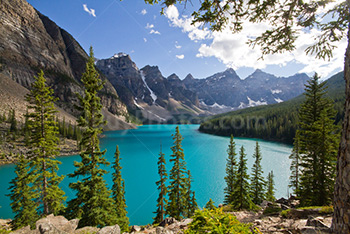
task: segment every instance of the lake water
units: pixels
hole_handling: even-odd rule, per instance
[[[125,181],[127,210],[131,225],[144,225],[152,222],[153,211],[155,211],[158,192],[155,183],[158,179],[157,168],[157,160],[161,143],[167,162],[167,170],[170,170],[169,156],[173,142],[171,134],[175,132],[175,125],[148,125],[132,130],[105,132],[105,137],[101,139],[101,149],[107,149],[106,158],[112,163],[116,145],[119,145],[121,155],[122,175]],[[226,151],[230,138],[205,134],[198,132],[199,125],[180,125],[180,132],[184,138],[183,145],[187,167],[191,171],[194,181],[192,185],[195,192],[198,205],[202,208],[211,197],[217,206],[223,202],[224,195],[223,190],[225,186],[224,176],[227,155]],[[269,171],[273,170],[275,177],[276,198],[286,197],[288,193],[289,171],[290,161],[288,157],[291,152],[291,146],[283,144],[254,139],[240,138],[235,138],[237,154],[242,144],[245,148],[248,160],[248,169],[252,168],[255,142],[259,141],[263,158],[262,162],[265,178]],[[14,165],[0,166],[0,218],[13,218],[9,198],[4,195],[8,193],[9,182],[14,176]],[[81,160],[79,156],[58,157],[62,164],[58,173],[65,175],[74,171],[73,161]],[[72,179],[66,177],[61,184],[69,201],[74,195],[68,186]],[[111,172],[106,177],[107,182],[111,187]]]

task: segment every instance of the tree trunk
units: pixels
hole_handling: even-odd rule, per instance
[[[344,74],[344,78],[346,82],[346,91],[345,114],[343,123],[341,140],[339,148],[337,163],[337,173],[334,192],[334,212],[332,224],[332,228],[335,233],[350,233],[350,118],[350,52],[350,23],[348,29],[348,44],[345,55]],[[349,10],[349,1],[347,1],[348,5]]]

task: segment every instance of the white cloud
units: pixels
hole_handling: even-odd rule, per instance
[[[143,38],[144,42],[147,42],[147,39],[145,38]]]
[[[152,24],[147,23],[146,27],[144,28],[149,29],[154,28],[154,25]]]
[[[202,31],[202,27],[191,25],[192,18],[184,16],[180,17],[178,10],[175,6],[171,6],[165,11],[165,15],[170,21],[171,26],[181,28],[184,33],[188,34],[188,37],[195,42],[202,42],[198,50],[197,57],[215,57],[227,66],[236,69],[243,67],[257,68],[262,69],[269,65],[277,65],[283,68],[287,63],[292,62],[305,65],[301,70],[294,72],[302,72],[311,73],[316,72],[323,77],[327,77],[337,69],[343,69],[344,60],[344,54],[346,46],[346,38],[339,42],[337,47],[333,52],[333,57],[328,61],[316,59],[314,55],[306,55],[305,50],[310,45],[315,42],[315,36],[319,35],[319,31],[315,29],[307,31],[301,31],[295,44],[297,47],[293,52],[289,53],[277,54],[264,56],[264,60],[259,60],[261,53],[259,46],[251,47],[246,43],[249,38],[253,38],[258,36],[271,26],[265,23],[255,24],[249,22],[245,22],[243,31],[237,34],[233,34],[229,28],[225,28],[220,32],[211,32],[205,27]]]
[[[171,25],[175,27],[182,28],[182,32],[188,33],[188,37],[192,40],[199,40],[208,39],[210,36],[210,32],[207,28],[201,29],[200,30],[199,25],[192,25],[192,17],[182,16],[184,17],[179,18],[179,13],[177,8],[173,5],[172,5],[167,8],[165,12],[165,16],[171,21]]]
[[[95,9],[90,8],[90,10],[87,6],[87,4],[83,4],[83,7],[84,11],[85,11],[91,15],[91,16],[96,17],[95,10]]]
[[[175,41],[175,48],[177,49],[181,49],[182,47],[183,46],[179,45],[177,41]]]
[[[150,34],[156,34],[160,35],[161,33],[159,31],[152,29],[150,32]]]
[[[145,9],[144,8],[141,12],[142,15],[146,15],[147,14],[147,10]]]
[[[184,59],[184,55],[182,54],[180,55],[176,55],[176,58],[179,59]]]

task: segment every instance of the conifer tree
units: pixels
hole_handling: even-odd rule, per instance
[[[232,196],[233,200],[231,204],[233,208],[237,210],[248,209],[252,209],[253,205],[252,200],[251,202],[250,194],[249,177],[248,172],[246,155],[244,147],[242,146],[239,153],[239,159],[237,171],[235,176],[236,178],[233,187],[234,188]]]
[[[299,197],[299,187],[300,173],[301,175],[300,168],[300,160],[301,154],[300,156],[299,138],[300,137],[296,136],[294,142],[292,153],[289,157],[291,159],[291,163],[290,170],[291,170],[290,181],[289,187],[293,189],[295,195]]]
[[[157,201],[157,209],[154,213],[156,214],[156,217],[152,218],[154,219],[154,224],[161,223],[164,219],[166,214],[166,210],[167,201],[166,197],[167,193],[166,181],[168,176],[166,170],[165,166],[166,162],[164,157],[164,153],[162,153],[162,149],[160,147],[160,151],[158,161],[158,172],[160,179],[155,183],[158,187],[159,195]]]
[[[53,97],[53,90],[45,84],[46,80],[42,70],[35,79],[35,81],[32,85],[30,93],[25,97],[29,104],[28,108],[32,110],[28,115],[28,129],[30,132],[30,161],[31,173],[33,176],[33,188],[36,193],[40,194],[37,203],[43,205],[42,209],[40,209],[43,215],[54,214],[60,213],[64,208],[64,201],[65,199],[63,190],[59,187],[59,183],[63,180],[63,176],[57,176],[59,161],[54,158],[59,154],[58,141],[58,130],[55,121],[55,116],[56,110],[54,106],[54,101],[57,99]]]
[[[17,131],[17,123],[15,111],[13,108],[11,111],[10,127],[10,132],[16,133]]]
[[[261,154],[260,147],[258,142],[256,142],[255,153],[253,154],[253,158],[255,158],[255,161],[252,168],[251,181],[251,194],[252,202],[259,205],[265,198],[265,190],[266,182],[263,176],[263,172],[261,164],[262,155]]]
[[[37,199],[38,195],[32,189],[30,185],[33,181],[33,175],[30,174],[30,170],[27,159],[25,159],[23,155],[20,155],[19,159],[16,164],[15,171],[16,177],[10,181],[11,186],[9,188],[10,192],[9,196],[12,201],[10,205],[15,216],[11,223],[13,230],[30,225],[32,229],[35,227],[35,223],[39,217],[36,210],[37,206],[34,200]]]
[[[186,208],[184,214],[185,217],[188,218],[194,215],[194,213],[198,206],[195,197],[195,193],[196,192],[192,191],[192,187],[191,185],[193,181],[190,171],[189,169],[187,172],[187,173],[186,188]]]
[[[319,82],[319,78],[316,73],[308,82],[305,89],[305,102],[300,106],[299,117],[299,129],[297,132],[301,157],[301,161],[300,166],[302,167],[299,188],[300,193],[301,205],[305,206],[314,205],[329,205],[333,196],[333,191],[335,175],[335,165],[339,143],[337,134],[335,134],[337,128],[334,124],[334,118],[336,113],[333,107],[332,101],[326,98],[326,82]]]
[[[120,159],[121,161],[119,148],[120,147],[116,146],[115,156],[115,160],[113,166],[114,171],[113,175],[113,179],[112,196],[114,200],[115,204],[115,208],[117,216],[118,221],[117,222],[120,227],[121,231],[124,232],[128,231],[129,221],[128,217],[127,216],[125,194],[125,183],[123,178],[122,180],[121,170],[122,168],[120,164]]]
[[[168,187],[168,192],[169,200],[167,205],[166,212],[169,216],[179,220],[184,216],[187,208],[186,195],[187,190],[186,183],[187,178],[185,176],[187,172],[186,167],[185,158],[184,160],[184,155],[181,143],[183,139],[179,131],[179,127],[177,125],[175,134],[171,135],[173,136],[174,144],[171,148],[173,153],[170,160],[173,164],[169,177],[170,183]]]
[[[208,202],[206,204],[204,208],[210,210],[216,209],[215,205],[214,204],[214,203],[211,198],[210,198]]]
[[[105,151],[100,151],[99,141],[99,137],[102,132],[102,127],[105,123],[101,111],[102,107],[100,98],[97,96],[97,92],[102,89],[103,85],[98,73],[95,69],[93,51],[90,47],[90,55],[86,66],[86,70],[81,79],[85,89],[83,96],[79,96],[81,115],[78,120],[79,126],[83,129],[82,138],[80,142],[81,152],[80,151],[81,162],[73,162],[76,169],[69,177],[75,177],[80,179],[70,184],[70,188],[76,191],[76,197],[68,202],[66,213],[67,218],[80,218],[79,226],[100,226],[112,225],[117,222],[117,218],[114,201],[111,196],[111,192],[107,187],[106,182],[102,177],[108,172],[100,167],[110,165],[104,157]]]
[[[269,201],[273,202],[277,199],[274,196],[275,192],[274,194],[274,178],[273,171],[272,171],[270,172],[269,173],[267,179],[267,185],[266,200]]]
[[[224,204],[230,204],[234,201],[233,194],[235,179],[235,177],[237,169],[236,154],[235,144],[234,140],[233,135],[231,135],[230,142],[227,150],[228,156],[226,164],[226,177],[225,175],[226,186],[224,190],[225,193]]]

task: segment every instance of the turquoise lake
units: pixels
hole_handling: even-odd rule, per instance
[[[131,225],[144,225],[152,222],[153,212],[156,208],[156,201],[158,193],[155,183],[158,179],[157,168],[157,160],[161,143],[167,162],[167,170],[169,171],[171,167],[169,160],[173,143],[171,134],[175,132],[175,125],[146,125],[133,130],[104,132],[105,137],[101,139],[101,149],[107,149],[106,158],[112,163],[116,145],[119,145],[121,155],[122,175],[125,181],[127,210]],[[225,168],[227,155],[226,151],[229,143],[229,138],[200,133],[197,129],[200,125],[179,125],[180,132],[184,138],[183,145],[187,167],[191,171],[194,181],[192,185],[199,206],[203,207],[210,198],[217,204],[223,203],[225,182]],[[269,171],[273,170],[275,177],[275,192],[276,198],[287,197],[290,171],[290,162],[289,157],[292,147],[288,145],[255,139],[235,138],[237,154],[242,145],[246,148],[249,172],[253,164],[253,155],[256,140],[260,144],[262,155],[262,166],[266,177]],[[13,218],[10,206],[10,201],[7,195],[10,180],[14,177],[14,165],[0,166],[0,218]],[[73,161],[81,160],[79,156],[58,157],[61,162],[59,173],[65,175],[74,171]],[[72,179],[66,177],[61,184],[67,196],[67,200],[71,199],[74,195],[68,186]],[[111,172],[105,178],[109,186],[111,186]]]

